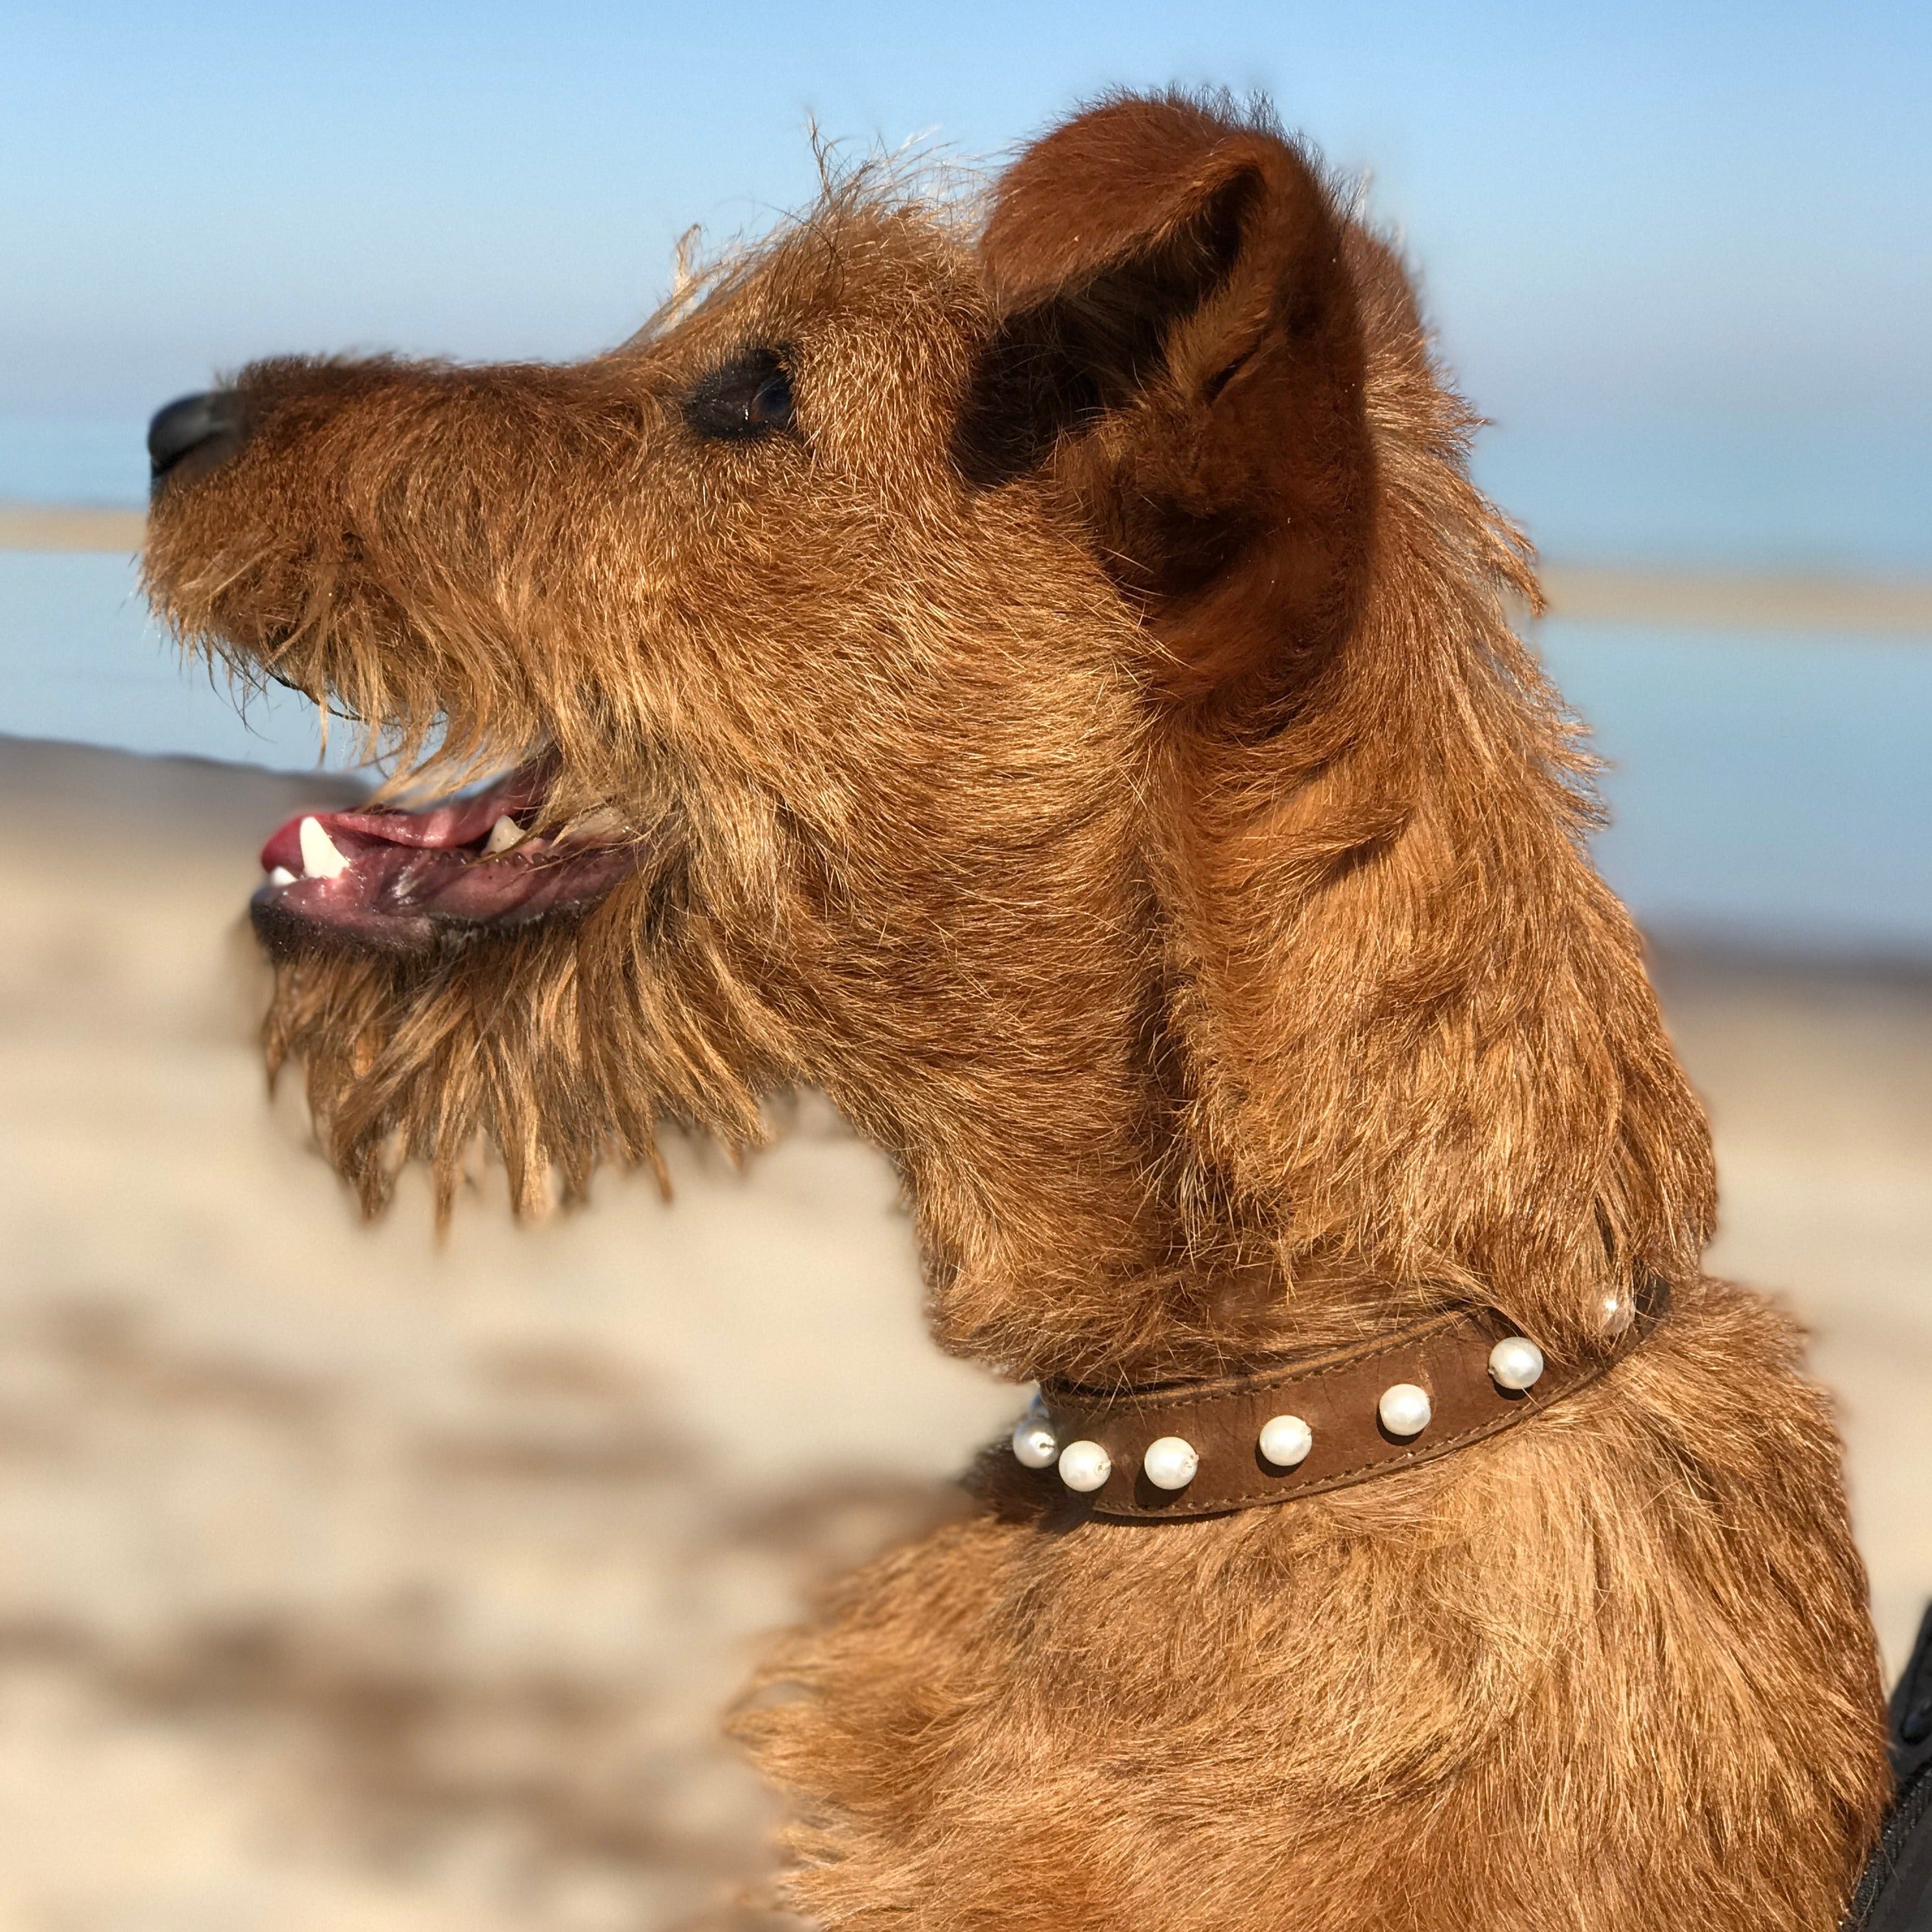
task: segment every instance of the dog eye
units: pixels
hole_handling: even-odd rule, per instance
[[[706,376],[690,394],[684,406],[687,423],[698,435],[739,441],[786,432],[794,426],[794,408],[790,380],[779,351],[763,348],[742,356]]]

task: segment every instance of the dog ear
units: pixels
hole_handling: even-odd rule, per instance
[[[1178,97],[1118,98],[1074,118],[1028,149],[1003,177],[980,244],[998,322],[961,417],[956,448],[968,481],[986,486],[1044,469],[1070,497],[1106,566],[1137,599],[1162,646],[1156,671],[1178,698],[1280,688],[1285,667],[1347,623],[1368,549],[1372,460],[1364,407],[1364,347],[1341,218],[1309,160],[1272,129]]]

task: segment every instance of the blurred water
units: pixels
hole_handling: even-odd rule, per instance
[[[1566,695],[1596,730],[1615,822],[1598,848],[1604,870],[1652,929],[1673,935],[1833,953],[1932,956],[1932,647],[1910,640],[1719,634],[1551,622],[1538,639]],[[1478,475],[1551,555],[1860,570],[1920,571],[1932,565],[1932,456],[1924,440],[1897,434],[1570,428],[1490,431],[1478,447]],[[140,604],[130,558],[0,552],[0,732],[304,770],[317,760],[314,710],[280,690],[252,702],[244,720],[205,670],[184,670]],[[146,484],[140,421],[131,418],[0,417],[0,498],[137,504]]]
[[[1538,640],[1559,687],[1594,730],[1613,821],[1596,847],[1601,867],[1650,931],[1688,942],[1709,940],[1824,955],[1932,958],[1932,646],[1913,640],[1702,634],[1550,622]]]
[[[1932,567],[1932,439],[1921,425],[1791,424],[1778,422],[1496,425],[1480,435],[1474,456],[1476,478],[1551,558],[1844,572],[1918,573]]]
[[[145,502],[148,482],[145,416],[124,412],[79,415],[0,413],[0,500],[136,508]]]
[[[225,680],[203,667],[185,666],[140,598],[133,557],[100,554],[52,554],[0,550],[0,731],[10,736],[61,740],[146,752],[184,754],[289,771],[314,769],[320,739],[314,706],[280,687],[250,699],[244,717],[231,702]]]
[[[1561,686],[1596,732],[1615,822],[1598,848],[1605,872],[1652,929],[1681,938],[1713,938],[1814,952],[1932,956],[1932,818],[1925,791],[1932,765],[1932,649],[1906,640],[1715,635],[1552,622],[1539,640]],[[183,669],[137,598],[131,559],[0,552],[0,732],[197,755],[294,771],[314,767],[317,733],[312,707],[279,690],[254,704],[244,722],[205,670]]]

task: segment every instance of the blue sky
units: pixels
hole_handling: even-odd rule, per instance
[[[664,286],[674,237],[694,220],[719,236],[759,228],[812,192],[806,120],[861,146],[926,134],[961,156],[992,158],[1102,86],[1177,81],[1263,90],[1339,164],[1370,172],[1373,209],[1405,236],[1454,358],[1480,406],[1508,422],[1804,419],[1932,427],[1927,308],[1932,290],[1932,8],[1899,5],[1250,4],[697,5],[368,4],[44,4],[0,3],[0,411],[120,414],[204,382],[209,369],[272,350],[378,346],[474,356],[581,354],[625,334]]]

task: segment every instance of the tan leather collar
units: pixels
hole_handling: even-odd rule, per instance
[[[1602,1346],[1569,1360],[1548,1354],[1530,1386],[1511,1389],[1498,1378],[1524,1360],[1520,1347],[1497,1358],[1497,1346],[1526,1341],[1498,1311],[1486,1308],[1445,1314],[1353,1347],[1215,1380],[1101,1390],[1064,1382],[1042,1383],[1040,1403],[1058,1460],[1041,1470],[1042,1480],[1084,1495],[1094,1515],[1142,1522],[1192,1518],[1270,1504],[1346,1486],[1436,1459],[1529,1418],[1593,1382],[1640,1342],[1668,1310],[1669,1288],[1653,1280],[1609,1311]],[[1384,1412],[1403,1424],[1424,1410],[1413,1392],[1425,1396],[1428,1420],[1413,1434],[1397,1435],[1382,1420]],[[1170,1480],[1187,1467],[1190,1453],[1198,1465],[1179,1487],[1162,1487],[1150,1478],[1149,1468]],[[1278,1454],[1301,1448],[1304,1431],[1286,1425],[1298,1420],[1306,1431],[1306,1452],[1289,1464],[1270,1460],[1263,1439]],[[1106,1467],[1098,1487],[1085,1486]]]

